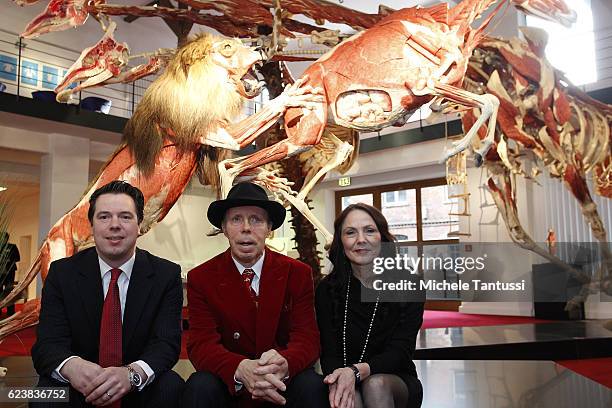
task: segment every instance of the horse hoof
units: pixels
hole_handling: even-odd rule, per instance
[[[479,153],[475,153],[474,158],[474,162],[476,167],[478,168],[482,166],[483,162],[483,156]]]

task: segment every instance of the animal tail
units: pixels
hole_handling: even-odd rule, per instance
[[[136,109],[136,110],[125,126],[123,133],[123,141],[129,148],[134,158],[137,167],[141,173],[147,175],[151,174],[154,168],[155,162],[163,146],[163,136],[156,121],[149,112],[147,112],[142,109]]]
[[[231,157],[232,155],[232,150],[219,148],[203,145],[198,151],[196,172],[199,180],[202,185],[210,185],[217,195],[217,198],[221,198],[220,174],[218,168],[218,164],[222,161]]]

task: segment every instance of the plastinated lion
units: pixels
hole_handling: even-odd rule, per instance
[[[299,81],[285,89],[281,95],[268,103],[258,112],[235,123],[245,101],[258,95],[264,83],[258,81],[254,69],[255,65],[262,62],[261,54],[253,48],[245,46],[238,40],[219,37],[208,34],[201,34],[180,48],[163,73],[147,89],[134,114],[125,127],[124,134],[125,141],[133,153],[138,168],[145,175],[151,174],[163,145],[171,143],[184,152],[198,151],[199,177],[204,184],[218,185],[218,173],[216,162],[229,154],[225,149],[238,150],[247,146],[279,119],[287,107],[309,107],[320,99],[310,87],[302,87],[303,81]]]

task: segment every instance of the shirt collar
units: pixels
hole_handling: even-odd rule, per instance
[[[135,261],[135,251],[130,259],[123,264],[118,267],[122,272],[126,274],[129,281],[133,268]],[[104,278],[104,275],[109,272],[113,268],[106,263],[102,258],[98,256],[99,264],[100,269],[102,278]]]
[[[250,267],[254,272],[257,277],[260,278],[261,276],[261,272],[263,268],[263,266],[265,255],[265,250],[264,250],[261,257],[258,260],[254,265]],[[246,268],[247,270],[247,268],[240,263],[232,256],[232,259],[236,266],[240,274],[241,276]]]

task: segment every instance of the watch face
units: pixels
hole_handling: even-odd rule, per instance
[[[134,385],[138,387],[139,386],[141,385],[142,380],[139,374],[135,372],[134,372],[132,377]]]

